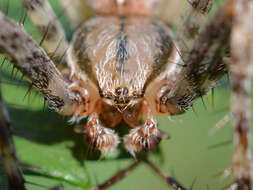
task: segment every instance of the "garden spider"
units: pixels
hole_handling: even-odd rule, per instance
[[[98,149],[104,154],[111,152],[116,148],[120,140],[111,128],[119,124],[122,120],[133,128],[123,139],[127,151],[134,156],[136,152],[153,150],[166,135],[158,129],[154,114],[163,114],[176,115],[184,112],[191,107],[194,100],[205,95],[227,71],[227,64],[230,70],[232,89],[232,110],[234,117],[235,132],[234,137],[234,164],[233,169],[236,181],[228,188],[242,190],[251,189],[251,154],[249,146],[250,106],[249,100],[250,84],[250,65],[252,49],[252,36],[253,2],[249,0],[229,0],[199,32],[202,21],[201,17],[211,9],[212,1],[204,0],[192,0],[182,25],[178,30],[176,39],[173,38],[169,28],[161,22],[150,18],[152,9],[159,6],[160,0],[130,0],[100,0],[89,1],[90,5],[99,16],[86,22],[78,28],[69,46],[63,31],[47,1],[43,0],[23,0],[23,4],[27,8],[28,14],[43,36],[43,43],[48,53],[46,54],[40,46],[18,25],[0,13],[0,53],[13,62],[14,66],[27,76],[31,83],[45,98],[53,109],[63,115],[71,115],[73,124],[88,116],[87,125],[78,130],[85,133],[87,142],[90,146]],[[66,9],[74,27],[78,25],[82,19],[81,7],[74,12],[70,7]],[[156,168],[149,160],[144,160],[148,165],[166,179],[171,179]],[[176,189],[184,189],[176,180],[166,181]],[[146,117],[145,124],[139,124],[143,113]],[[116,182],[122,175],[118,175],[107,183]],[[60,64],[61,72],[56,68],[53,62]],[[102,185],[95,189],[104,189]],[[129,168],[136,167],[137,162]]]

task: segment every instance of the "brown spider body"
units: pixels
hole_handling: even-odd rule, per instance
[[[161,0],[90,0],[89,4],[97,16],[84,23],[84,15],[82,11],[83,0],[68,1],[74,5],[65,8],[73,27],[83,23],[76,32],[70,45],[68,44],[62,28],[47,0],[22,0],[29,16],[42,35],[47,54],[21,26],[12,21],[0,12],[0,53],[13,62],[14,66],[28,77],[34,87],[39,91],[55,110],[61,114],[73,116],[71,121],[77,122],[88,115],[88,123],[80,129],[85,133],[87,141],[93,147],[99,149],[103,154],[115,150],[120,140],[113,128],[123,121],[133,128],[123,139],[126,148],[133,156],[136,152],[149,151],[155,148],[163,137],[163,133],[158,129],[154,114],[165,114],[174,115],[182,113],[192,107],[194,100],[206,94],[227,71],[227,65],[230,69],[232,90],[232,105],[231,109],[235,118],[234,124],[235,128],[234,137],[234,162],[233,169],[236,179],[229,189],[252,190],[251,155],[249,135],[250,121],[250,91],[251,73],[250,63],[252,62],[253,42],[252,34],[253,0],[228,0],[206,24],[201,30],[201,25],[212,6],[212,0],[191,0],[181,25],[174,41],[169,27],[152,17],[153,9],[159,7]],[[147,160],[143,160],[170,185],[177,189],[185,189],[176,181],[162,173]],[[99,186],[95,189],[105,189],[122,178],[129,171],[136,167],[137,163],[121,172],[106,183]],[[60,72],[53,62],[64,63]],[[9,152],[13,152],[13,146],[10,140],[9,145]],[[2,131],[9,130],[4,121]],[[145,123],[139,123],[144,114]],[[24,186],[22,175],[19,182]],[[60,0],[65,6],[67,0]],[[12,162],[19,169],[18,162]],[[13,172],[6,172],[10,177]],[[7,157],[2,160],[7,163]],[[14,154],[13,159],[17,160]],[[8,150],[4,147],[3,151]]]
[[[145,16],[136,16],[126,17],[109,16],[105,17],[96,17],[84,23],[77,31],[74,36],[70,50],[68,53],[74,62],[71,66],[71,75],[79,79],[79,93],[82,88],[87,90],[86,98],[89,101],[86,109],[81,113],[79,112],[75,114],[81,115],[83,114],[88,115],[95,112],[103,117],[103,124],[107,127],[114,127],[123,120],[130,126],[134,127],[138,126],[143,113],[152,117],[152,123],[156,125],[153,114],[162,112],[158,108],[157,101],[159,93],[163,85],[172,86],[175,74],[180,70],[176,65],[179,60],[179,56],[176,50],[170,29],[161,22]],[[154,148],[154,145],[147,145],[146,151],[150,149],[149,146]],[[168,109],[173,111],[170,114],[177,109],[173,107]],[[103,146],[99,148],[103,151]],[[139,152],[143,148],[138,148]]]

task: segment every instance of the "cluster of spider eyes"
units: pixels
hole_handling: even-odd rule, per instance
[[[127,87],[119,87],[115,89],[115,91],[116,95],[120,96],[124,95],[123,96],[129,95],[128,94],[129,91]]]

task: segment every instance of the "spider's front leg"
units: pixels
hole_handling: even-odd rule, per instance
[[[245,1],[239,0],[230,0],[223,6],[219,10],[203,29],[196,40],[187,58],[183,67],[177,76],[175,81],[168,91],[168,93],[163,96],[165,100],[176,107],[181,110],[185,110],[192,106],[193,101],[197,98],[205,95],[208,90],[213,87],[219,78],[227,72],[226,66],[230,66],[231,71],[232,91],[232,106],[231,108],[235,118],[235,122],[234,143],[235,147],[234,152],[234,167],[235,183],[232,188],[239,190],[248,190],[252,189],[251,160],[251,154],[249,137],[250,115],[250,97],[249,95],[251,83],[251,71],[250,63],[252,60],[252,37],[253,28],[252,24],[253,14],[253,2],[249,0]],[[231,59],[224,59],[223,56],[226,56],[229,51],[231,52]],[[229,42],[231,38],[232,43]]]
[[[69,85],[57,69],[54,64],[46,54],[42,48],[34,41],[30,35],[26,33],[22,26],[18,25],[14,22],[9,19],[0,12],[0,53],[5,55],[7,59],[11,60],[15,67],[19,69],[22,73],[28,77],[34,87],[40,92],[41,92],[52,108],[59,112],[63,114],[69,115],[74,112],[73,107],[73,101],[80,101],[74,92],[69,91]]]
[[[173,115],[183,112],[192,107],[194,100],[205,95],[210,89],[214,87],[218,80],[227,73],[228,69],[226,64],[228,59],[223,59],[229,47],[229,39],[232,27],[232,21],[233,15],[230,10],[230,9],[234,1],[230,1],[222,7],[207,24],[203,29],[195,41],[193,46],[182,66],[175,74],[174,79],[173,78],[169,84],[164,84],[160,90],[160,92],[157,97],[157,106],[163,108],[161,112],[168,112]]]
[[[48,55],[50,55],[52,60],[56,63],[60,63],[64,61],[65,61],[65,55],[68,48],[68,45],[64,31],[61,25],[49,3],[47,0],[22,0],[22,2],[24,6],[27,10],[27,12],[32,21],[37,28],[42,37],[41,43],[44,45],[47,51]]]
[[[11,125],[7,108],[5,103],[2,97],[1,90],[0,88],[0,152],[1,160],[3,164],[4,173],[6,177],[8,182],[8,186],[9,190],[25,190],[25,179],[24,179],[20,163],[17,156],[14,144],[12,137]]]
[[[73,121],[77,121],[81,118],[86,116],[92,113],[98,96],[96,92],[89,86],[87,81],[83,81],[74,75],[71,79],[71,83],[65,79],[55,66],[54,64],[39,45],[34,41],[30,35],[25,32],[23,28],[6,17],[0,12],[0,53],[4,54],[7,58],[11,60],[15,67],[17,67],[22,73],[28,77],[32,84],[45,98],[49,102],[50,106],[61,114],[66,115],[73,115]],[[65,75],[70,76],[70,71]]]
[[[189,5],[184,15],[178,28],[176,36],[178,44],[179,44],[181,55],[184,59],[189,51],[192,47],[194,43],[194,41],[199,34],[201,30],[201,26],[203,26],[203,23],[207,20],[207,16],[212,7],[213,3],[213,0],[188,0]]]

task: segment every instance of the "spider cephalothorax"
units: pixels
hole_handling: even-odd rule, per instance
[[[236,179],[234,186],[239,190],[251,190],[251,157],[249,135],[250,115],[248,111],[250,107],[249,100],[251,70],[250,65],[252,58],[253,4],[252,0],[228,0],[207,23],[205,27],[201,28],[206,14],[212,7],[212,0],[191,0],[182,23],[178,28],[175,38],[167,25],[153,17],[153,9],[160,9],[163,0],[90,0],[89,4],[97,16],[84,22],[83,2],[78,0],[72,1],[74,10],[70,7],[66,7],[66,11],[71,20],[71,26],[77,29],[69,46],[62,28],[49,4],[46,0],[23,0],[23,4],[27,8],[28,14],[43,36],[42,42],[47,50],[47,54],[21,27],[0,13],[0,53],[13,62],[20,71],[29,78],[33,86],[37,88],[54,109],[61,114],[73,116],[71,121],[77,122],[88,115],[88,123],[81,128],[85,133],[88,144],[104,153],[110,152],[116,148],[120,140],[112,128],[116,126],[122,121],[134,128],[123,139],[126,149],[134,156],[135,152],[149,151],[155,148],[163,137],[163,133],[158,129],[154,114],[165,114],[172,115],[181,114],[192,106],[194,100],[205,95],[228,70],[226,65],[230,67],[232,90],[232,109],[235,119],[235,132],[234,171]],[[185,189],[176,183],[172,183],[166,178],[167,183],[178,189]],[[56,68],[53,61],[61,65],[61,72]],[[145,122],[140,124],[143,115],[145,115]],[[66,0],[60,0],[64,6]],[[164,174],[158,174],[164,178]]]
[[[162,91],[163,85],[172,86],[175,74],[179,72],[180,68],[176,66],[179,61],[179,56],[169,28],[159,21],[150,18],[146,16],[132,15],[129,17],[120,17],[116,14],[111,16],[97,16],[84,23],[77,31],[74,36],[70,50],[68,51],[69,57],[73,57],[74,62],[72,68],[73,77],[80,78],[79,88],[88,89],[88,95],[91,92],[96,95],[86,97],[91,102],[97,102],[88,106],[87,112],[80,113],[80,117],[83,114],[88,115],[94,112],[103,116],[105,127],[115,127],[122,119],[129,125],[137,128],[132,130],[130,135],[126,136],[124,141],[128,150],[133,153],[134,151],[149,150],[154,149],[160,140],[160,133],[153,115],[160,112],[157,108],[157,92]],[[103,151],[103,147],[101,143],[106,145],[107,139],[113,148],[115,145],[105,136],[105,141],[100,141],[95,144]],[[147,116],[147,122],[141,127],[139,123],[143,113]],[[85,133],[89,134],[88,128]],[[93,124],[89,123],[90,127]],[[166,100],[164,103],[166,107]],[[101,129],[103,128],[101,123]]]

